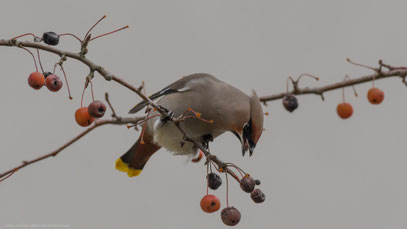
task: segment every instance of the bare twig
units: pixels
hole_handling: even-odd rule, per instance
[[[105,99],[108,104],[108,105],[110,108],[112,112],[112,118],[118,118],[118,117],[111,103],[110,104],[109,96],[107,92],[105,92]]]
[[[20,169],[25,167],[29,165],[53,156],[55,156],[63,150],[74,143],[87,134],[98,127],[108,124],[119,125],[130,124],[128,123],[136,124],[140,121],[144,119],[144,117],[135,117],[133,118],[123,118],[117,119],[119,118],[108,120],[98,120],[91,126],[57,149],[51,152],[34,159],[27,161],[23,161],[22,164],[7,171],[1,174],[0,173],[0,178],[1,178]]]

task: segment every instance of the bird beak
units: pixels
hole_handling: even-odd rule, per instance
[[[242,138],[242,155],[244,156],[247,151],[249,150],[249,156],[253,156],[252,155],[256,146],[256,144],[250,139],[243,135]]]
[[[242,145],[242,156],[243,154],[243,157],[248,150],[250,154],[248,155],[252,156],[254,149],[256,145],[251,139],[249,134],[247,137],[243,132],[241,133],[236,132],[238,131],[232,131],[233,134],[238,138]]]

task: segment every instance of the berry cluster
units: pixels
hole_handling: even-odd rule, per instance
[[[288,92],[288,84],[290,79],[294,87],[294,92],[298,91],[298,82],[302,76],[308,76],[317,80],[320,78],[307,74],[302,74],[294,81],[290,76],[287,80],[287,93],[283,98],[282,103],[284,107],[287,111],[292,112],[298,108],[298,101],[296,97],[293,93]],[[342,87],[342,92],[343,102],[338,104],[336,110],[339,117],[343,119],[346,119],[352,116],[353,112],[353,108],[351,104],[345,101],[344,91],[344,87]],[[367,97],[369,102],[376,105],[381,103],[384,99],[384,92],[374,86],[374,77],[372,83],[373,84],[372,88],[368,90]],[[351,79],[346,74],[344,81]],[[352,86],[356,97],[357,95],[355,88]],[[367,67],[371,70],[373,68]],[[362,65],[365,67],[367,66]]]
[[[40,89],[45,85],[50,91],[55,92],[59,91],[62,88],[63,84],[60,78],[55,73],[56,66],[59,65],[66,81],[69,98],[72,99],[65,71],[62,65],[66,58],[62,55],[60,61],[54,65],[54,69],[53,73],[49,72],[45,72],[42,66],[39,49],[37,49],[38,59],[42,72],[39,72],[36,59],[33,53],[28,49],[24,47],[19,47],[30,53],[33,58],[36,71],[30,74],[28,81],[29,86],[36,90]],[[78,40],[81,44],[81,50],[80,55],[84,56],[87,51],[86,47],[90,41],[119,31],[128,28],[128,26],[126,26],[108,33],[103,34],[92,38],[90,32],[99,22],[103,20],[107,16],[104,16],[94,24],[88,31],[83,39],[78,38],[76,35],[69,33],[58,34],[52,31],[43,33],[42,37],[38,37],[32,33],[27,33],[10,39],[14,41],[18,38],[30,35],[34,37],[34,42],[43,42],[48,45],[55,46],[59,44],[61,36],[71,36]],[[83,95],[82,93],[81,106],[75,113],[75,119],[78,125],[86,127],[92,124],[95,119],[103,117],[107,107],[99,100],[94,101],[93,88],[92,90],[92,103],[87,107],[82,106],[83,100]],[[91,80],[93,77],[93,72],[89,73],[92,77],[87,76],[85,84],[84,92],[90,82],[92,89],[92,84]]]
[[[340,118],[345,119],[346,119],[352,116],[353,112],[353,108],[351,104],[347,102],[345,102],[344,92],[344,88],[342,88],[342,90],[343,102],[338,104],[337,107],[337,113]],[[376,105],[381,103],[384,99],[384,92],[378,88],[374,87],[374,78],[372,82],[373,84],[372,88],[369,89],[367,95],[368,101],[372,104]],[[357,95],[355,88],[352,85],[355,95],[356,97]],[[345,81],[348,77],[349,80],[349,76],[345,76]]]
[[[106,109],[106,107],[102,101],[97,100],[90,103],[88,107],[82,107],[77,109],[75,113],[75,119],[78,125],[83,126],[81,127],[86,127],[92,124],[95,118],[100,118],[104,116]]]
[[[208,162],[207,177],[206,175],[207,183],[207,193],[201,200],[200,204],[201,208],[204,212],[211,213],[215,212],[219,210],[221,206],[219,198],[217,196],[209,194],[209,188],[213,190],[217,190],[222,184],[222,180],[220,176],[213,172],[209,172],[209,166],[212,171],[212,162]],[[251,199],[256,203],[261,203],[265,201],[265,195],[259,188],[255,189],[255,185],[260,185],[260,180],[255,180],[248,174],[235,165],[228,162],[226,169],[233,168],[237,169],[242,177],[240,180],[240,186],[243,191],[251,194]],[[241,214],[238,209],[232,206],[229,206],[228,195],[228,175],[225,169],[217,169],[221,172],[225,172],[226,178],[226,207],[221,212],[221,218],[224,224],[230,226],[234,226],[239,223],[241,218]]]
[[[59,91],[62,87],[63,83],[62,82],[58,76],[49,72],[47,72],[43,74],[37,71],[30,74],[28,78],[28,82],[29,86],[36,90],[40,89],[45,85],[50,91],[55,92]]]

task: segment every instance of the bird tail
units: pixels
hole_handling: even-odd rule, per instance
[[[132,147],[124,154],[116,160],[116,166],[115,164],[116,169],[122,172],[126,172],[129,177],[138,176],[151,156],[161,148],[151,141],[153,140],[148,138],[141,142],[141,136]]]

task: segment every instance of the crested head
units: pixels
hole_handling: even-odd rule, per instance
[[[252,129],[251,132],[251,139],[254,143],[256,145],[262,133],[263,129],[263,120],[264,118],[262,106],[258,97],[255,91],[253,89],[252,91],[252,95],[250,98],[250,117]]]

